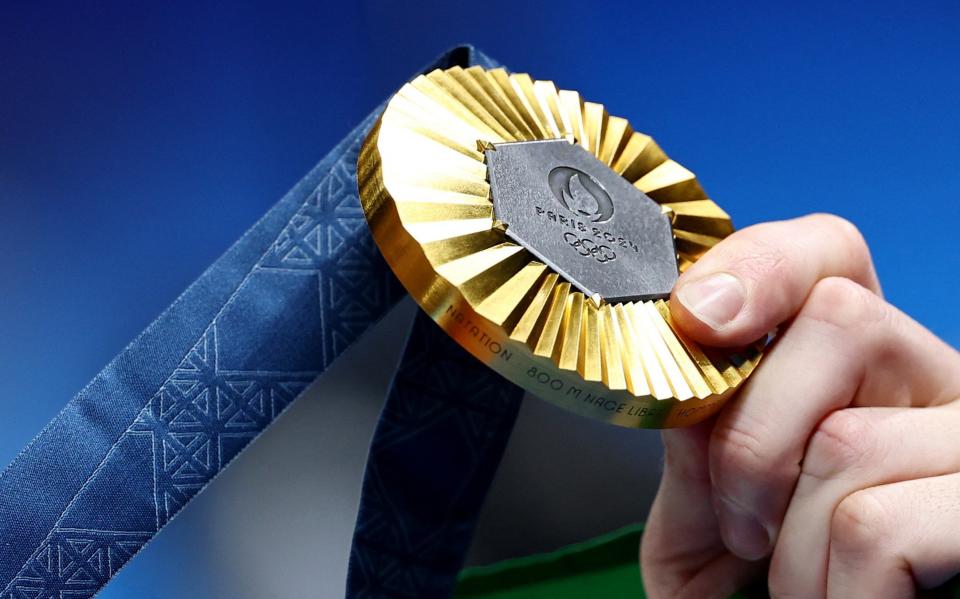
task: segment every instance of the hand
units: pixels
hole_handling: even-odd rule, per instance
[[[814,215],[800,219],[759,225],[737,232],[711,250],[680,278],[671,302],[674,320],[692,337],[707,345],[744,345],[780,325],[779,336],[745,386],[718,416],[693,428],[663,431],[666,454],[662,481],[642,540],[641,563],[649,597],[726,597],[768,568],[769,589],[773,597],[911,597],[917,588],[939,585],[960,569],[960,354],[883,300],[867,247],[854,226],[836,216]]]

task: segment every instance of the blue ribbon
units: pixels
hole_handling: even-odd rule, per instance
[[[450,596],[466,554],[481,507],[512,430],[524,391],[506,380],[464,351],[424,313],[418,313],[392,384],[369,453],[350,560],[347,597],[354,598],[382,598],[437,599]]]
[[[355,167],[360,144],[378,112],[372,113],[82,390],[0,474],[0,599],[32,597],[91,597],[320,374],[404,294],[380,255],[368,232],[356,193]],[[364,491],[363,532],[353,554],[360,561],[364,539],[379,538],[371,526],[383,504],[371,502],[371,486],[383,470],[378,461],[404,455],[381,451],[395,422],[392,416],[419,397],[403,372],[395,381],[385,419],[379,426]],[[434,499],[443,506],[443,493],[452,492],[460,516],[440,522],[438,530],[468,531],[480,501],[464,499],[463,492],[482,495],[503,445],[497,433],[485,447],[496,453],[469,488],[446,479]],[[429,68],[490,63],[481,54],[466,46],[451,51]],[[421,342],[436,348],[436,333],[424,335],[418,324],[402,368],[414,370]],[[507,432],[512,424],[505,392],[490,382],[494,404],[507,406],[499,421]],[[428,366],[433,376],[448,368],[464,368],[491,377],[465,356],[442,367]],[[387,486],[387,497],[408,482],[394,477]],[[451,545],[464,550],[470,534],[451,537]],[[430,442],[458,441],[434,436],[420,450],[430,453]],[[456,388],[443,388],[442,394],[458,394]]]

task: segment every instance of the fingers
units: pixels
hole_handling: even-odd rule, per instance
[[[758,565],[740,560],[726,552],[717,532],[717,521],[710,502],[710,482],[707,464],[707,455],[710,432],[714,421],[710,420],[689,428],[663,431],[665,454],[663,477],[643,534],[641,545],[641,566],[646,592],[651,599],[728,597],[759,573],[761,569]]]
[[[960,473],[919,479],[862,490],[844,499],[833,514],[829,553],[829,571],[827,577],[827,597],[913,597],[916,584],[924,589],[940,585],[960,570],[960,539],[955,532],[960,529]]]
[[[708,345],[719,346],[741,345],[757,340],[796,313],[818,280],[833,276],[845,277],[879,294],[879,287],[868,249],[862,237],[853,225],[836,216],[818,214],[798,219],[762,224],[736,232],[709,251],[680,277],[670,301],[673,318],[691,337]]]
[[[746,559],[758,559],[770,553],[801,470],[800,465],[808,439],[821,421],[830,413],[851,405],[916,406],[943,403],[960,396],[956,372],[960,371],[960,357],[923,328],[867,290],[845,279],[830,278],[817,283],[804,307],[736,399],[719,417],[711,438],[709,456],[711,479],[723,541],[732,552]]]
[[[711,578],[703,575],[726,558],[716,552],[716,536],[701,534],[702,545],[686,540],[671,548],[683,536],[669,525],[686,517],[683,535],[719,527],[721,542],[737,556],[736,571],[745,574],[776,546],[771,582],[774,591],[785,596],[821,596],[836,577],[838,590],[846,584],[826,557],[837,538],[838,516],[864,486],[896,484],[907,477],[940,475],[960,468],[948,459],[918,470],[911,463],[952,442],[946,437],[960,425],[945,417],[937,434],[924,439],[914,455],[904,451],[897,459],[877,458],[875,452],[898,451],[913,416],[906,417],[902,428],[887,424],[881,417],[894,411],[869,413],[870,425],[880,429],[889,425],[891,443],[885,445],[853,416],[827,416],[850,406],[940,406],[960,396],[960,355],[879,298],[879,288],[866,245],[851,224],[835,217],[817,215],[801,219],[753,227],[730,236],[681,276],[670,303],[674,318],[691,337],[711,345],[739,345],[755,340],[782,323],[793,319],[758,371],[716,421],[709,440],[707,454],[709,484],[704,483],[701,470],[669,458],[670,446],[684,443],[683,431],[665,433],[669,457],[642,551],[645,576],[649,580],[652,565],[658,566],[653,589],[673,589],[650,596],[682,596],[692,588],[711,592]],[[909,569],[905,581],[888,578],[889,587],[876,589],[885,596],[899,584],[911,590]],[[882,466],[857,470],[842,459],[867,461],[870,456]],[[714,503],[715,521],[702,503],[705,495]],[[831,448],[830,443],[844,434],[855,440]],[[801,464],[807,444],[815,430],[809,457]],[[875,559],[891,569],[887,553]],[[941,408],[907,412],[938,414]],[[795,487],[800,498],[790,503]],[[683,473],[701,474],[683,479]]]
[[[853,408],[834,412],[821,423],[809,441],[798,481],[779,535],[770,570],[770,586],[775,595],[822,596],[827,588],[827,548],[831,546],[831,533],[837,512],[844,501],[862,489],[913,479],[943,475],[960,471],[960,453],[944,450],[955,445],[960,426],[960,410],[953,406],[924,409],[896,408]]]

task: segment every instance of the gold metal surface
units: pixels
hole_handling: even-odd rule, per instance
[[[421,307],[465,349],[510,380],[538,396],[574,412],[628,427],[659,428],[694,424],[714,413],[755,367],[761,355],[761,343],[736,352],[699,347],[673,327],[667,301],[609,303],[587,297],[505,235],[501,224],[495,221],[482,149],[489,143],[564,138],[583,147],[662,206],[672,219],[679,268],[681,272],[733,230],[729,216],[707,196],[692,173],[667,157],[651,137],[634,131],[625,119],[608,115],[602,105],[584,101],[576,91],[558,90],[553,83],[495,69],[453,67],[415,78],[397,92],[365,141],[357,164],[361,202],[376,242],[395,273]]]

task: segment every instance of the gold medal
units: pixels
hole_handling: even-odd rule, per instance
[[[692,173],[669,158],[649,136],[634,131],[625,119],[609,115],[601,104],[583,101],[578,93],[500,69],[454,67],[418,77],[397,91],[364,143],[358,163],[360,198],[373,236],[395,274],[418,303],[460,345],[509,380],[541,398],[578,413],[623,426],[657,428],[691,425],[713,414],[754,369],[761,355],[761,343],[735,352],[699,347],[672,326],[668,296],[678,275],[733,230],[729,216],[706,195]]]

